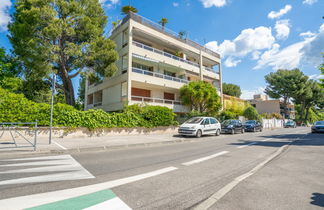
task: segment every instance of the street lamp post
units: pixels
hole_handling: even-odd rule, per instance
[[[52,136],[52,126],[53,116],[54,100],[54,96],[56,91],[55,89],[56,77],[55,73],[53,73],[52,84],[52,89],[51,104],[50,119],[50,125],[49,140],[49,144],[51,144]]]

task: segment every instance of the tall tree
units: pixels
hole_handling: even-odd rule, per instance
[[[162,27],[162,31],[164,31],[165,27],[165,26],[168,22],[168,19],[166,18],[160,18],[162,19],[158,22],[160,23]]]
[[[323,54],[323,62],[320,67],[321,74],[324,75],[324,52]],[[324,89],[324,79],[320,79],[321,83],[321,85]]]
[[[309,113],[309,112],[312,107],[316,108],[320,108],[320,109],[324,108],[324,90],[320,85],[319,83],[313,80],[309,80],[307,83],[307,88],[310,92],[310,94],[306,96],[304,102],[303,100],[304,107],[306,110],[304,121],[306,122],[308,121]]]
[[[304,91],[305,85],[308,79],[308,77],[303,74],[299,69],[287,70],[280,69],[280,70],[271,73],[265,76],[265,79],[268,84],[266,88],[265,93],[269,95],[272,98],[278,99],[282,98],[283,100],[285,117],[289,116],[288,115],[288,104],[291,98],[295,96],[296,95],[300,94]]]
[[[50,78],[51,73],[56,73],[58,76],[58,84],[64,92],[66,103],[71,105],[75,105],[75,100],[74,89],[72,79],[76,77],[86,69],[91,69],[88,71],[90,78],[97,79],[112,76],[116,69],[115,62],[118,58],[114,43],[103,36],[107,18],[98,0],[17,0],[15,3],[15,12],[13,15],[13,21],[9,25],[9,38],[12,44],[14,52],[24,64],[25,68],[25,73],[29,78],[38,79]]]
[[[130,5],[126,5],[128,6],[123,6],[121,9],[122,14],[127,15],[132,12],[133,13],[137,13],[138,11],[136,8]]]
[[[241,95],[242,94],[240,86],[233,84],[227,83],[223,83],[223,93],[227,95],[234,96],[239,98]]]
[[[202,81],[194,81],[180,88],[180,96],[181,100],[184,105],[188,105],[190,107],[191,111],[197,111],[201,113],[215,114],[219,111],[221,107],[220,98],[217,93],[216,88],[214,87],[209,83]]]

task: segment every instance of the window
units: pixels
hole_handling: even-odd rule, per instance
[[[91,94],[87,96],[87,104],[89,105],[93,104],[93,94]]]
[[[153,72],[153,66],[149,66],[142,64],[138,64],[140,63],[133,62],[132,65],[135,69],[136,68],[144,70]]]
[[[164,74],[169,76],[176,77],[176,74],[175,73],[164,70]]]
[[[124,30],[122,36],[122,43],[123,47],[127,46],[128,42],[128,28]]]
[[[127,54],[123,56],[122,57],[122,70],[128,69],[128,55]]]
[[[164,92],[164,99],[171,100],[175,100],[175,94],[174,93],[170,93]]]
[[[210,123],[208,118],[206,118],[203,122],[202,124],[205,125],[209,125]]]
[[[121,96],[124,97],[127,95],[127,82],[123,82],[121,85]]]
[[[210,118],[210,123],[213,124],[217,124],[218,122],[216,119],[212,118]]]

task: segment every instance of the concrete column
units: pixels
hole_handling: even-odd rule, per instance
[[[127,89],[128,87],[127,96],[127,102],[130,102],[131,100],[131,91],[132,83],[131,85],[132,68],[132,43],[133,39],[132,32],[132,21],[130,18],[129,22],[128,31],[129,36],[128,43],[128,62],[127,79]]]
[[[223,109],[224,102],[223,98],[223,94],[222,81],[222,66],[220,62],[219,64],[219,75],[220,81],[219,79],[220,83],[220,87],[219,85],[220,89],[220,94],[221,92],[220,98],[222,106],[222,111]]]
[[[200,50],[200,60],[199,58],[200,66],[200,80],[203,81],[203,61],[202,50]]]

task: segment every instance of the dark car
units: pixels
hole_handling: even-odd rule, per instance
[[[228,133],[232,134],[239,133],[244,133],[244,127],[241,121],[239,120],[225,120],[221,125],[221,132],[224,133]]]
[[[254,132],[259,131],[261,132],[263,130],[263,126],[262,126],[261,122],[260,122],[256,120],[249,120],[245,122],[244,127],[245,131],[250,131]]]
[[[324,132],[324,121],[319,121],[315,122],[313,126],[311,128],[312,133],[317,133]]]
[[[285,128],[296,128],[296,123],[292,120],[288,120],[284,125]]]

